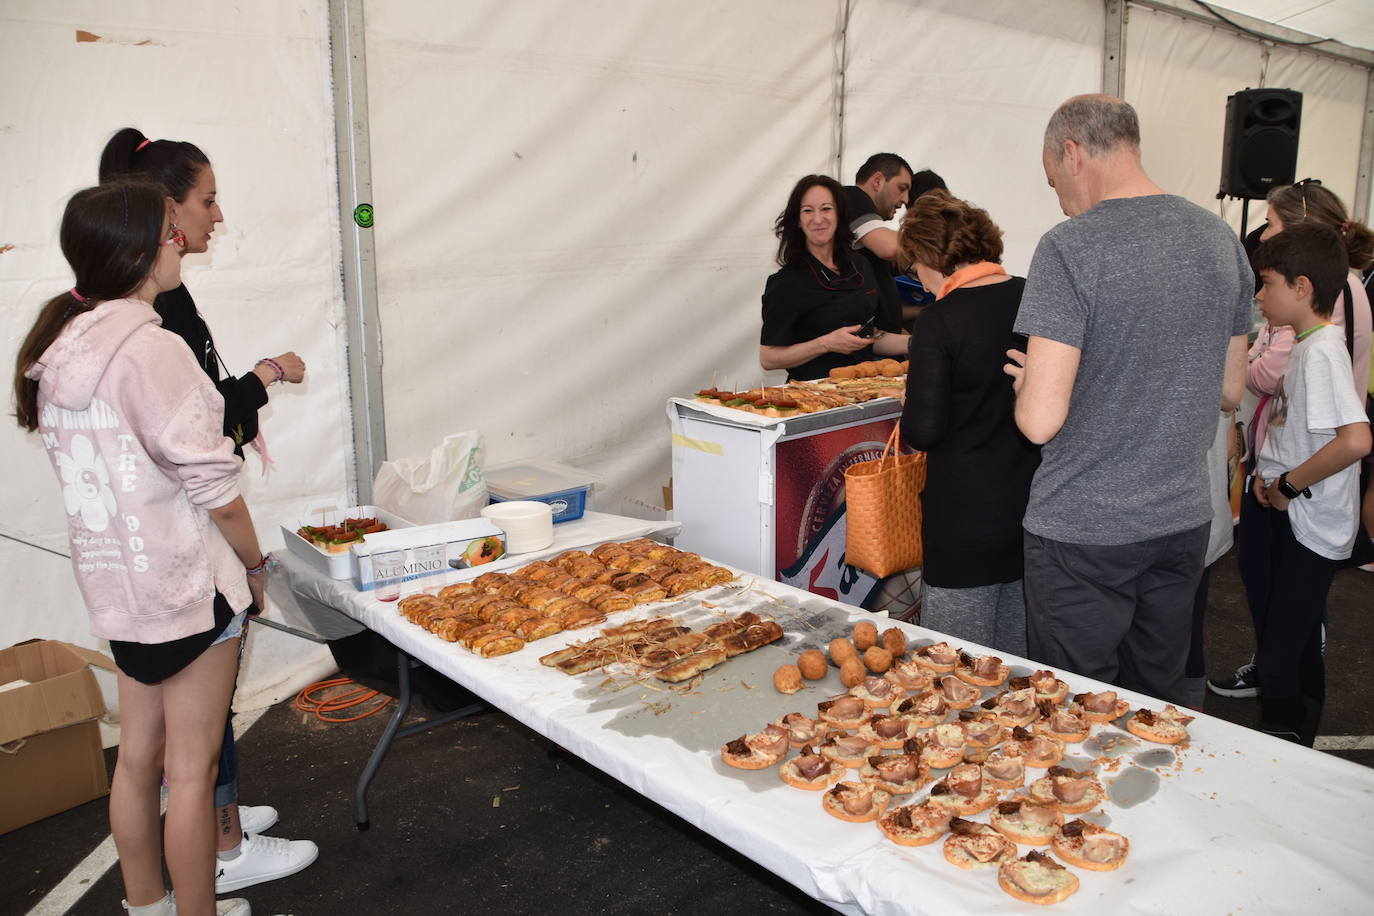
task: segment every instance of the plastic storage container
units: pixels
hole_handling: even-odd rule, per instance
[[[571,466],[534,459],[525,459],[482,469],[493,503],[515,500],[529,500],[547,503],[551,507],[554,524],[580,519],[586,510],[588,493],[601,480],[598,476]]]
[[[332,553],[324,550],[297,534],[297,529],[303,525],[323,525],[338,524],[345,518],[373,517],[386,524],[392,530],[414,527],[412,523],[375,506],[358,506],[345,509],[312,514],[308,517],[287,520],[281,523],[283,541],[291,552],[302,558],[311,566],[325,573],[334,579],[353,579],[357,572],[357,561],[350,551]]]

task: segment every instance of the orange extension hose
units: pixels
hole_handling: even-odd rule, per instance
[[[344,723],[357,721],[379,712],[392,702],[392,697],[384,696],[383,700],[360,714],[338,718],[329,714],[358,706],[382,695],[377,691],[358,685],[346,676],[313,683],[296,694],[294,705],[300,710],[313,713],[320,720],[331,723]],[[317,696],[319,692],[333,688],[345,688],[341,691],[326,697]],[[356,689],[348,690],[349,685]]]

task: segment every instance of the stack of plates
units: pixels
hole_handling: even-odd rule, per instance
[[[549,504],[535,501],[518,500],[495,503],[482,509],[480,514],[505,532],[507,553],[515,554],[541,550],[551,545],[554,539],[552,510]]]

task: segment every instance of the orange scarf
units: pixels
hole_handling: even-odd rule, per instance
[[[986,261],[981,261],[969,265],[957,270],[946,279],[936,296],[937,301],[942,299],[951,292],[971,282],[988,276],[1001,275],[1005,276],[1007,273],[1001,265]]]

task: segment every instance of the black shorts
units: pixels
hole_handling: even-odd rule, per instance
[[[110,640],[111,652],[118,667],[126,675],[144,684],[154,685],[178,673],[202,654],[231,623],[235,614],[222,594],[216,591],[214,599],[214,625],[205,631],[167,642],[153,644]]]

